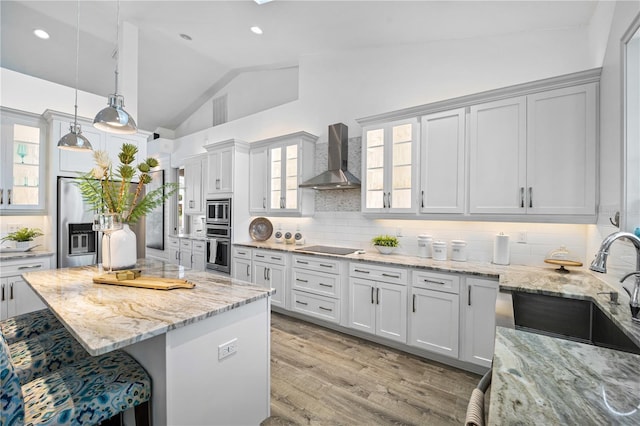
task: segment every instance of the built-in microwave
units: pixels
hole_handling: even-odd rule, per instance
[[[231,204],[231,199],[227,198],[228,199],[213,199],[207,200],[206,205],[206,223],[209,224],[225,225],[230,226]]]

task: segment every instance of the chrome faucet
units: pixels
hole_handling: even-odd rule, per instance
[[[601,273],[607,273],[606,264],[609,253],[609,249],[612,243],[617,240],[623,238],[628,239],[635,247],[637,256],[636,263],[636,271],[626,275],[619,281],[622,283],[630,276],[635,276],[635,283],[633,292],[631,292],[625,287],[623,287],[630,297],[630,307],[633,321],[640,322],[640,239],[634,234],[627,232],[616,232],[606,237],[601,244],[600,248],[590,266],[590,270]]]

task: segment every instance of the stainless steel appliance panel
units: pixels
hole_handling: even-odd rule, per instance
[[[215,224],[222,225],[231,226],[231,199],[228,198],[224,199],[213,199],[207,200],[206,205],[206,224]]]

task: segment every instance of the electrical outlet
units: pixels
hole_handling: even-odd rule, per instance
[[[518,234],[518,240],[517,242],[521,244],[527,244],[527,232],[525,231],[519,231]]]
[[[235,338],[231,340],[218,346],[218,359],[221,360],[237,352],[237,338]]]

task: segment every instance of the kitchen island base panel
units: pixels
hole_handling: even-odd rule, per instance
[[[270,297],[244,305],[226,312],[135,344],[125,348],[148,372],[152,379],[152,401],[153,415],[152,420],[154,425],[236,425],[259,424],[270,415]],[[236,352],[219,360],[219,347],[236,338]]]

